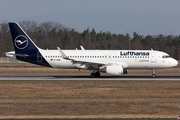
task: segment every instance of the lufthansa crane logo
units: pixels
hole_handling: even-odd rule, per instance
[[[15,46],[19,49],[25,49],[27,47],[28,43],[28,39],[23,35],[20,35],[16,37],[14,41]]]

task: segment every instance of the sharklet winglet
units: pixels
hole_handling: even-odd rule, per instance
[[[85,50],[83,46],[80,46],[81,50]]]
[[[65,59],[68,60],[73,60],[69,58],[64,54],[64,53],[58,46],[57,48],[62,56],[64,60]]]

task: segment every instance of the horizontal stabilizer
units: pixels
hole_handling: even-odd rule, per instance
[[[17,57],[15,56],[22,57],[27,57],[29,55],[25,54],[15,54],[15,51],[11,51],[13,52],[7,52],[5,53],[7,57]]]

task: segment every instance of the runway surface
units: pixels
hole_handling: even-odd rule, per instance
[[[157,76],[156,78],[152,78],[152,76],[102,76],[98,78],[91,78],[88,76],[0,76],[0,80],[2,81],[3,80],[50,80],[65,81],[69,80],[70,81],[95,81],[93,80],[98,81],[180,81],[180,76]]]
[[[146,119],[142,118],[144,119],[108,119],[111,120],[177,120],[175,119]],[[50,120],[77,120],[75,119],[47,119]],[[95,120],[93,119],[79,119],[82,120]],[[106,119],[94,119],[97,120],[108,120]],[[20,119],[23,120],[33,120],[31,119]],[[32,119],[35,120],[45,120],[43,119]],[[8,120],[6,119],[0,119],[3,120]],[[17,119],[13,119],[11,120],[16,120]],[[8,119],[10,120],[12,119]]]
[[[111,120],[174,120],[178,118],[172,119],[144,119],[146,118],[139,119],[135,119],[131,118],[133,119],[108,119]],[[75,119],[47,119],[50,120],[77,120]],[[93,119],[79,119],[82,120],[95,120]],[[100,119],[94,119],[97,120],[108,120],[106,119],[102,119],[104,118]],[[45,120],[43,119],[32,119],[35,120]],[[29,119],[20,119],[23,120],[31,120]],[[3,120],[8,120],[6,119],[0,119]],[[16,120],[17,119],[13,119],[11,120]],[[10,120],[12,119],[8,119]]]

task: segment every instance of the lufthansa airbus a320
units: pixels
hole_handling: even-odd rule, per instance
[[[64,69],[80,69],[91,70],[93,71],[90,75],[92,78],[100,76],[100,72],[106,72],[107,74],[119,76],[123,74],[127,74],[128,73],[128,69],[152,69],[153,71],[151,76],[156,77],[154,69],[170,68],[176,66],[178,63],[175,59],[171,58],[167,53],[159,51],[151,50],[85,50],[81,45],[81,50],[62,50],[58,47],[57,46],[57,50],[44,50],[36,46],[35,44],[22,28],[20,26],[18,23],[9,23],[10,30],[15,50],[16,51],[6,52],[6,56],[11,57],[13,57],[19,60],[48,67]]]

